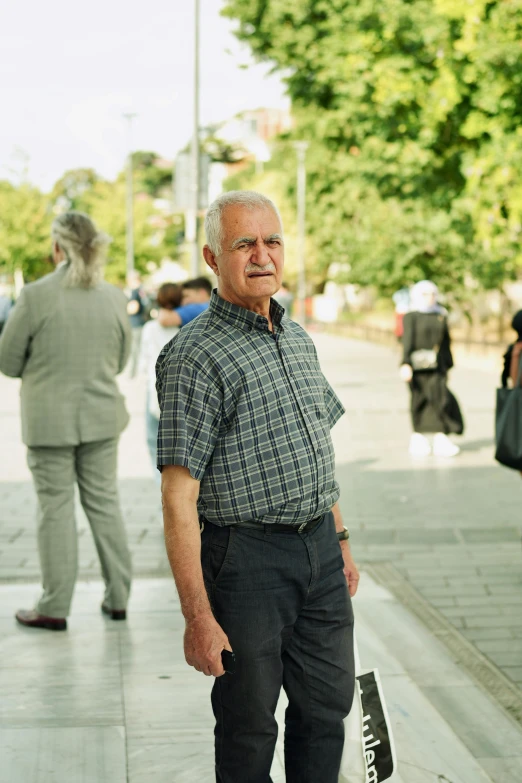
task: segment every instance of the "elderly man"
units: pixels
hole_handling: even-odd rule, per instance
[[[158,444],[158,466],[161,471],[166,545],[186,624],[184,641],[186,661],[204,674],[216,676],[211,698],[216,722],[216,774],[218,783],[269,783],[278,728],[274,714],[282,685],[288,697],[285,738],[286,780],[290,783],[337,783],[343,746],[343,720],[350,710],[354,690],[353,619],[350,596],[356,592],[358,578],[338,506],[339,488],[334,475],[334,456],[330,431],[344,410],[320,370],[313,342],[299,326],[291,321],[272,297],[281,284],[284,254],[281,220],[273,202],[260,194],[246,191],[225,193],[212,204],[207,213],[205,259],[219,281],[208,310],[186,327],[159,357],[157,369],[161,416]]]

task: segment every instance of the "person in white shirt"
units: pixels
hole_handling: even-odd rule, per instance
[[[156,380],[155,366],[158,357],[163,347],[176,336],[179,330],[179,326],[163,326],[156,320],[151,320],[144,325],[142,335],[139,362],[139,373],[145,375],[147,380],[146,407],[145,415],[147,443],[156,481],[160,484],[161,474],[157,471],[156,462],[156,446],[160,414],[155,386]],[[157,296],[157,303],[160,308],[171,311],[180,307],[182,298],[182,287],[173,283],[165,283],[159,288]]]

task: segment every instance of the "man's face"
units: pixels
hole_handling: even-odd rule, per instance
[[[249,209],[241,205],[233,205],[226,208],[223,214],[223,234],[222,251],[219,256],[214,256],[207,251],[205,255],[207,262],[218,277],[218,291],[223,298],[241,306],[248,306],[265,301],[280,289],[284,263],[284,248],[280,221],[271,208]]]

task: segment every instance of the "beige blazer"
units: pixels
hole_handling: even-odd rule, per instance
[[[104,281],[92,289],[64,287],[65,265],[45,277],[24,287],[8,319],[0,338],[0,371],[9,376],[21,378],[22,441],[29,446],[65,446],[117,437],[126,426],[129,418],[124,401],[116,382],[116,375],[124,369],[130,352],[131,334],[124,293]]]

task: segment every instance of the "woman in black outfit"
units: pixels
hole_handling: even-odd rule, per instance
[[[511,378],[512,386],[516,384],[518,378],[519,364],[522,352],[522,309],[514,315],[512,322],[512,328],[517,333],[518,337],[517,341],[509,346],[504,356],[504,367],[501,379],[502,387],[507,387],[509,378]]]
[[[447,387],[447,373],[453,366],[446,310],[438,303],[438,289],[431,281],[422,281],[414,286],[411,292],[412,310],[404,316],[403,357],[401,368],[401,378],[409,383],[411,392],[411,414],[414,431],[410,443],[410,453],[416,456],[426,456],[433,452],[437,456],[453,457],[461,451],[447,436],[452,433],[462,434],[464,426],[458,402]],[[433,446],[425,435],[434,434]]]

